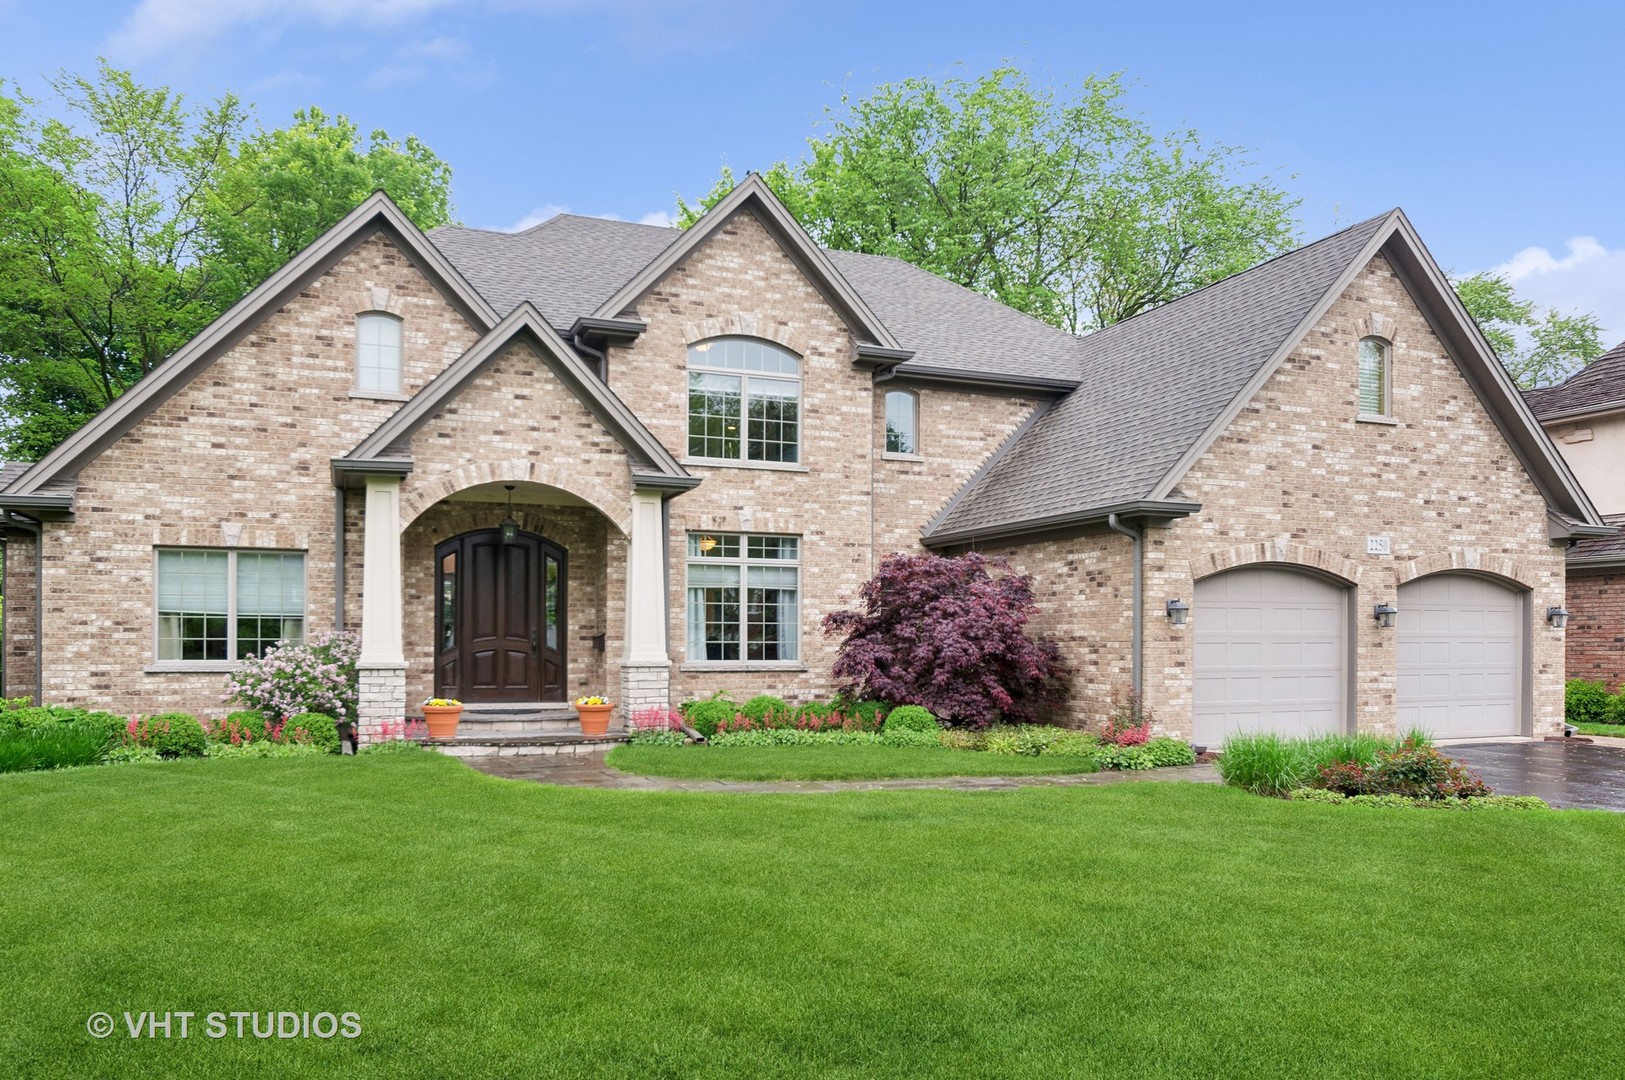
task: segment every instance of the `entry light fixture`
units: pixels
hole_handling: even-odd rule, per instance
[[[1549,624],[1554,628],[1561,630],[1565,629],[1570,616],[1570,614],[1564,607],[1548,607],[1547,616]]]
[[[1190,606],[1178,598],[1166,601],[1166,613],[1174,627],[1182,627],[1186,625]]]
[[[717,540],[713,537],[709,535],[703,535],[697,542],[697,546],[702,553],[708,553],[714,549],[717,545]]]
[[[502,544],[512,544],[517,540],[519,531],[518,522],[513,518],[512,509],[512,494],[515,488],[514,484],[505,484],[504,487],[507,493],[507,513],[499,525]]]
[[[1390,628],[1394,626],[1395,618],[1397,611],[1396,607],[1387,603],[1380,603],[1375,606],[1374,617],[1381,627]]]

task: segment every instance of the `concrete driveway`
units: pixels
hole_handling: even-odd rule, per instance
[[[1568,739],[1560,741],[1531,741],[1460,744],[1442,746],[1444,752],[1470,766],[1497,794],[1538,796],[1556,808],[1588,808],[1625,811],[1625,739],[1590,742]]]

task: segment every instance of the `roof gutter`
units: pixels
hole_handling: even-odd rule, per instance
[[[1138,700],[1142,690],[1144,606],[1143,601],[1143,563],[1144,525],[1137,529],[1124,526],[1116,512],[1108,514],[1107,524],[1114,532],[1130,537],[1132,544],[1132,655],[1131,678],[1133,692]]]
[[[932,549],[997,541],[1027,539],[1043,533],[1094,525],[1110,525],[1111,519],[1143,519],[1143,526],[1162,526],[1177,518],[1186,517],[1201,510],[1201,504],[1191,502],[1141,499],[1128,501],[1090,509],[948,532],[927,534],[920,542]]]
[[[1065,395],[1079,388],[1080,381],[1033,376],[1008,375],[963,369],[903,367],[892,372],[895,377],[913,384],[936,385],[954,388],[971,388],[1007,391],[1015,390],[1054,395]]]

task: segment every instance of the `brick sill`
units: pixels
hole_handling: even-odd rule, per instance
[[[809,670],[805,664],[794,662],[727,662],[690,662],[680,664],[678,670],[682,672],[726,672],[737,673],[760,672],[804,672]]]
[[[364,391],[352,390],[348,395],[351,399],[384,401],[397,403],[409,401],[410,396],[402,393],[393,393],[377,391]]]
[[[1398,426],[1399,422],[1395,417],[1379,414],[1370,414],[1360,413],[1355,418],[1355,422],[1391,426]]]
[[[887,451],[882,453],[882,460],[910,462],[923,462],[927,460],[923,455],[915,454],[905,454]]]
[[[189,674],[228,673],[237,671],[241,666],[240,662],[228,661],[196,661],[190,662],[178,661],[176,662],[161,662],[150,665],[143,669],[143,674]]]

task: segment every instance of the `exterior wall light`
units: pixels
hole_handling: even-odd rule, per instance
[[[717,546],[717,540],[709,535],[705,535],[700,538],[697,543],[699,550],[703,553],[708,553]]]
[[[519,529],[518,524],[512,515],[512,494],[515,488],[514,484],[505,484],[504,487],[508,494],[507,513],[499,525],[502,544],[506,545],[514,543],[518,537]]]
[[[1166,602],[1166,613],[1174,627],[1182,627],[1186,625],[1189,609],[1189,605],[1179,599],[1171,599]]]
[[[1570,615],[1568,611],[1562,607],[1548,607],[1547,612],[1547,620],[1552,627],[1561,630],[1566,628]]]
[[[1374,617],[1381,627],[1390,628],[1394,626],[1397,608],[1387,603],[1382,603],[1375,606]]]

